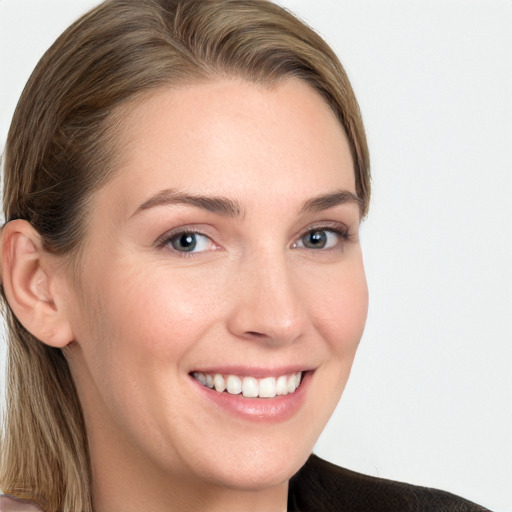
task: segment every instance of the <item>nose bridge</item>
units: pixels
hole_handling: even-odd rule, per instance
[[[285,251],[277,251],[265,250],[246,258],[241,262],[237,281],[237,291],[234,295],[235,302],[231,319],[231,329],[239,336],[246,338],[258,338],[274,343],[289,343],[301,336],[307,325],[307,316],[305,308],[300,299],[299,288]]]

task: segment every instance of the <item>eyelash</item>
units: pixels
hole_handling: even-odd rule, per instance
[[[348,227],[336,223],[333,225],[320,225],[311,227],[298,236],[296,240],[291,247],[295,249],[307,249],[311,251],[320,252],[332,251],[338,249],[343,250],[344,243],[352,241],[353,238],[349,231]],[[180,257],[187,258],[195,257],[205,251],[191,252],[175,250],[171,245],[173,240],[184,235],[199,235],[208,239],[210,244],[216,245],[209,235],[196,228],[191,228],[183,227],[166,234],[159,238],[155,244],[160,248],[166,248]],[[306,236],[316,232],[325,232],[335,234],[339,239],[334,247],[324,248],[314,248],[298,245]]]
[[[310,228],[301,234],[293,244],[292,248],[302,248],[314,251],[321,251],[325,252],[330,250],[343,249],[344,242],[349,242],[351,238],[348,228],[339,226],[340,225],[332,226],[320,225]],[[301,246],[297,246],[298,242],[304,244],[304,238],[315,233],[322,233],[320,232],[335,234],[338,238],[338,239],[333,247],[324,248],[326,247],[317,248],[307,247],[303,245]]]
[[[180,251],[175,249],[171,247],[172,240],[184,235],[200,235],[208,239],[210,244],[216,245],[211,238],[211,237],[200,230],[196,228],[192,228],[182,227],[184,228],[179,228],[168,233],[159,238],[156,243],[157,247],[164,249],[165,248],[169,250],[180,257],[186,258],[190,258],[195,257],[199,254],[205,251],[196,252],[192,252]]]

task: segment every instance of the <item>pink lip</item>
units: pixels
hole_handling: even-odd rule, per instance
[[[308,371],[303,374],[302,382],[295,392],[284,396],[277,396],[274,398],[245,398],[241,395],[233,395],[226,392],[218,392],[202,385],[192,377],[190,377],[191,381],[201,395],[208,403],[242,419],[260,422],[275,422],[284,421],[292,417],[301,407],[305,400],[313,372]],[[238,373],[233,372],[233,368],[230,368],[230,374],[241,375],[247,374],[247,371]],[[273,372],[261,376],[273,375],[277,375]],[[295,373],[291,371],[287,373]]]

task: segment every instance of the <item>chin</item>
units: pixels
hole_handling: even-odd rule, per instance
[[[289,447],[294,451],[286,450],[266,450],[262,448],[232,453],[223,458],[221,464],[216,461],[215,467],[211,467],[206,478],[218,486],[235,490],[252,492],[260,491],[285,484],[303,465],[313,449],[303,449],[299,454],[296,445]]]
[[[302,464],[293,467],[281,468],[269,470],[268,466],[265,464],[256,469],[253,465],[242,470],[235,474],[231,471],[227,474],[223,474],[218,476],[215,482],[216,486],[244,492],[256,492],[261,491],[282,485],[288,482],[291,477],[299,470]]]

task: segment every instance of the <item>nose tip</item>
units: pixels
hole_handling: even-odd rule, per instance
[[[304,305],[300,299],[298,285],[290,275],[285,266],[277,267],[273,265],[271,270],[267,269],[262,278],[254,270],[245,274],[238,284],[231,315],[229,321],[229,328],[232,333],[240,338],[273,344],[289,344],[300,338],[307,328],[308,318]]]
[[[291,343],[301,336],[302,332],[302,325],[299,316],[291,316],[281,309],[281,316],[279,316],[280,308],[276,307],[273,313],[274,317],[268,316],[250,319],[249,322],[253,324],[252,328],[257,330],[251,330],[247,329],[242,332],[242,337],[262,340],[266,340],[275,343]],[[256,313],[260,308],[252,306],[252,310]]]

